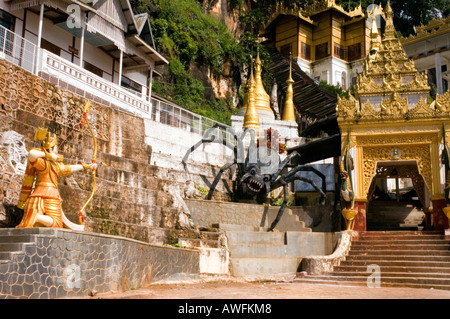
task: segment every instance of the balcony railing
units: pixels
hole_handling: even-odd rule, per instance
[[[92,73],[56,55],[38,47],[34,44],[0,25],[0,57],[62,88],[94,101],[113,108],[118,108],[127,112],[168,125],[180,128],[190,132],[202,134],[217,122],[189,111],[171,102],[153,96],[151,99],[136,92],[129,90]]]

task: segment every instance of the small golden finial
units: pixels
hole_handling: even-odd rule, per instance
[[[390,1],[388,0],[387,4],[384,10],[384,12],[383,19],[384,17],[386,23],[385,30],[385,39],[388,39],[395,38],[395,29],[393,21],[394,13],[390,4]]]
[[[296,122],[295,115],[294,105],[293,100],[293,85],[294,81],[292,78],[292,56],[290,56],[290,61],[289,76],[286,82],[288,84],[286,92],[286,99],[283,111],[282,120],[285,121]]]

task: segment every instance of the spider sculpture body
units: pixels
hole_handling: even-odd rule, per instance
[[[232,169],[235,165],[237,170],[236,175],[235,184],[232,196],[233,201],[238,201],[240,195],[245,194],[257,197],[259,201],[264,200],[271,191],[283,187],[283,202],[274,220],[268,230],[271,231],[276,227],[282,216],[289,200],[289,184],[297,180],[310,184],[320,195],[319,202],[321,206],[325,206],[326,192],[325,176],[319,171],[310,166],[304,165],[293,165],[292,162],[301,155],[295,151],[291,153],[281,162],[278,149],[268,147],[264,145],[256,146],[255,137],[255,131],[252,129],[245,129],[239,137],[233,129],[217,123],[206,131],[202,139],[191,147],[186,153],[182,161],[186,168],[188,156],[204,143],[217,143],[222,144],[233,150],[234,158],[233,162],[227,163],[221,167],[210,188],[207,199],[211,199],[215,189],[223,174],[228,169]],[[322,186],[320,189],[312,179],[305,178],[299,174],[303,171],[309,171],[314,173],[320,177],[322,182]],[[248,147],[247,155],[244,155],[244,139],[248,133],[250,136],[250,143]],[[220,129],[224,130],[232,135],[232,143],[222,137]]]

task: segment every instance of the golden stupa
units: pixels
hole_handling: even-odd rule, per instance
[[[275,116],[270,106],[270,98],[269,94],[265,90],[262,81],[262,65],[261,60],[259,54],[259,48],[257,54],[255,61],[255,70],[253,88],[255,103],[256,110],[258,113],[260,119],[265,119],[274,120]],[[249,94],[247,93],[244,97],[244,103],[242,107],[239,111],[238,115],[242,115],[245,114],[249,103]],[[250,92],[250,82],[248,85],[248,89]],[[253,72],[253,65],[252,68],[251,72]]]
[[[260,128],[259,123],[259,117],[256,109],[255,98],[255,80],[253,74],[253,58],[252,61],[251,72],[248,85],[247,105],[244,117],[244,121],[243,128],[249,128],[257,130]]]
[[[286,99],[283,111],[282,118],[283,121],[296,122],[294,107],[293,98],[293,85],[294,81],[292,78],[292,60],[291,58],[290,63],[289,76],[286,82],[287,84]]]

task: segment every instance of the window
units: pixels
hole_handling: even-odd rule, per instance
[[[315,58],[316,60],[321,59],[328,56],[328,42],[321,44],[316,46],[315,49]]]
[[[300,57],[304,59],[309,60],[311,59],[310,51],[311,51],[310,47],[311,46],[305,43],[301,43],[301,53]]]
[[[361,58],[362,54],[361,43],[357,43],[348,47],[348,61],[351,61],[356,60]]]
[[[333,48],[334,46],[334,56],[339,58],[342,59],[346,59],[346,51],[343,46],[339,45],[338,43],[334,43]]]
[[[141,85],[134,81],[124,76],[122,76],[121,82],[121,86],[132,90],[141,93],[142,91],[142,85]]]
[[[14,29],[15,21],[15,17],[1,10],[0,11],[0,25],[4,27],[9,30],[13,31]]]
[[[7,54],[12,55],[14,38],[13,34],[11,32],[4,31],[6,30],[2,28],[0,28],[0,49],[2,52],[5,48],[5,50]],[[0,11],[0,25],[7,29],[12,31],[14,30],[15,22],[15,17],[1,10]],[[5,37],[5,32],[6,32],[6,40]],[[5,46],[6,48],[3,47]]]
[[[84,68],[88,71],[92,73],[98,75],[96,76],[102,77],[103,75],[103,70],[102,70],[99,68],[86,61],[84,61]]]
[[[341,88],[344,90],[346,90],[346,72],[342,72],[341,77]]]
[[[61,50],[61,48],[60,48],[54,44],[42,38],[41,39],[41,48],[46,50],[59,56],[60,56]]]

